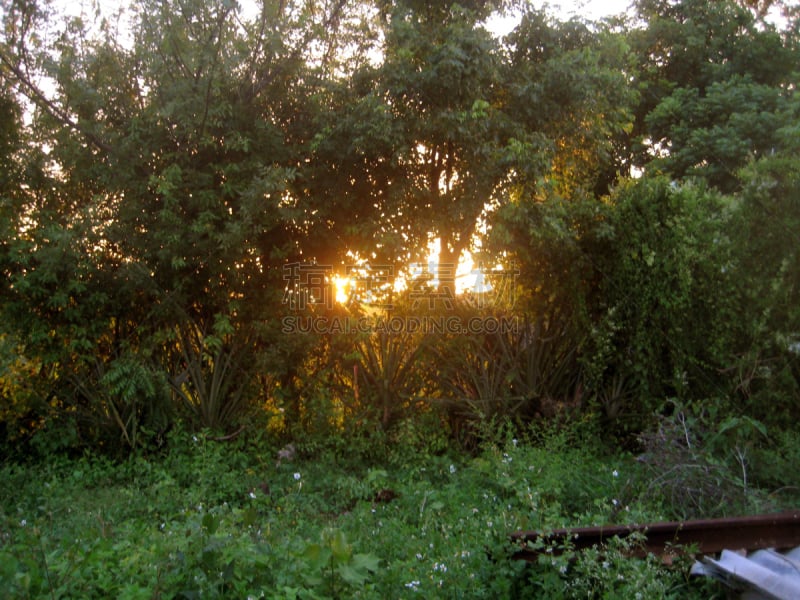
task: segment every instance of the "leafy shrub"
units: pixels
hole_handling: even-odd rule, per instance
[[[580,374],[577,359],[578,347],[567,323],[560,321],[557,315],[541,315],[532,319],[507,320],[517,326],[508,330],[462,335],[432,347],[440,373],[443,397],[438,401],[448,409],[455,430],[461,433],[462,445],[474,445],[477,438],[492,434],[492,430],[509,422],[524,426],[536,418],[552,418],[562,411],[578,411],[582,401]],[[503,323],[504,316],[484,315],[491,316]]]
[[[771,493],[771,497],[778,498],[784,498],[783,503],[796,505],[800,497],[800,486],[797,481],[796,472],[797,465],[800,464],[800,432],[795,427],[783,430],[774,427],[769,433],[768,440],[753,447],[751,457],[751,477],[753,486],[768,489]]]
[[[525,309],[538,316],[561,315],[560,321],[572,324],[569,334],[576,345],[585,394],[606,418],[609,426],[635,431],[642,429],[661,397],[689,398],[717,395],[729,388],[720,372],[730,359],[735,340],[738,305],[735,279],[731,272],[733,257],[729,230],[737,203],[701,186],[675,184],[663,178],[645,178],[621,183],[607,199],[575,198],[569,202],[555,197],[509,205],[502,212],[497,235],[503,243],[510,241],[514,259],[520,266],[519,284],[527,291],[521,298]]]
[[[417,336],[406,332],[396,334],[383,331],[379,331],[358,341],[356,345],[357,360],[355,367],[361,398],[357,401],[376,410],[376,419],[384,430],[388,430],[404,416],[417,404],[414,400],[420,389],[420,372],[418,363],[423,349]]]
[[[651,554],[643,559],[633,559],[629,554],[643,542],[636,535],[623,540],[613,538],[601,547],[588,549],[578,552],[567,547],[557,556],[541,554],[537,564],[527,573],[528,583],[526,593],[531,596],[553,598],[610,598],[621,599],[672,598],[705,598],[714,597],[715,583],[700,582],[692,585],[680,574],[689,570],[691,557],[684,557],[675,564],[668,566]]]
[[[766,440],[763,425],[750,418],[729,418],[717,424],[703,411],[677,405],[671,416],[658,417],[656,428],[638,435],[645,452],[637,458],[651,470],[643,493],[653,500],[659,498],[674,519],[705,518],[746,514],[752,511],[769,511],[776,507],[766,499],[765,494],[750,482],[754,435]]]

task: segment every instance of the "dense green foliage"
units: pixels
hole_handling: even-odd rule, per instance
[[[797,222],[797,17],[786,7],[688,1],[639,3],[637,21],[561,22],[546,12],[525,7],[507,38],[493,37],[483,21],[503,7],[401,3],[310,5],[266,4],[248,18],[235,4],[137,3],[129,12],[125,39],[113,20],[53,19],[49,5],[7,1],[0,58],[3,245],[3,442],[127,452],[156,441],[177,421],[227,434],[270,417],[273,432],[285,437],[377,426],[386,432],[409,418],[442,419],[454,437],[472,445],[478,430],[509,418],[518,424],[564,412],[607,420],[619,434],[653,426],[652,415],[670,400],[705,403],[721,419],[745,416],[778,423],[798,406]],[[376,316],[375,305],[394,307],[384,317],[499,318],[523,325],[510,332],[354,335],[333,330],[288,333],[282,315],[353,320]],[[453,297],[456,262],[469,249],[517,274],[515,292],[473,300]],[[296,296],[294,274],[317,264],[327,280],[349,267],[370,290],[345,305]],[[439,238],[438,292],[421,279],[392,295],[391,281],[423,257],[432,238]],[[781,29],[764,20],[769,10],[786,9]]]
[[[536,433],[525,440],[502,436],[473,458],[432,449],[408,436],[402,445],[365,445],[353,438],[315,450],[313,460],[304,455],[310,448],[298,446],[298,458],[275,464],[275,448],[257,440],[217,443],[204,435],[170,434],[167,451],[157,456],[140,456],[119,465],[99,458],[57,459],[46,465],[5,465],[0,472],[0,587],[7,597],[152,597],[377,598],[429,597],[494,598],[533,597],[562,598],[608,597],[693,598],[725,597],[721,585],[686,577],[688,556],[667,567],[656,558],[634,559],[626,555],[626,545],[613,544],[601,552],[544,554],[539,564],[531,565],[509,558],[513,549],[506,536],[509,531],[616,522],[629,523],[672,518],[681,513],[666,497],[647,490],[658,482],[648,466],[626,454],[608,452],[563,430],[558,433]],[[766,498],[743,490],[735,474],[721,468],[717,473],[732,484],[707,510],[709,515],[729,514],[741,506],[764,509]],[[687,477],[697,465],[686,465]]]
[[[539,592],[585,595],[594,588],[624,597],[633,577],[677,597],[685,582],[656,564],[612,562],[624,585],[597,570],[590,555],[578,557],[567,580],[545,566],[532,577],[511,561],[485,566],[481,547],[499,551],[504,534],[515,528],[622,518],[607,505],[617,491],[593,479],[610,461],[625,460],[633,518],[700,516],[781,506],[763,494],[797,488],[797,416],[800,409],[800,21],[797,8],[780,1],[638,0],[635,15],[591,23],[520,3],[422,0],[217,2],[136,0],[118,15],[66,16],[45,0],[1,0],[0,75],[0,428],[3,557],[0,583],[23,595],[243,595],[269,586],[287,597],[392,596],[409,584],[431,593],[439,580],[475,596]],[[516,449],[506,439],[552,423],[593,433],[556,449],[536,486],[515,465],[547,463],[539,445]],[[290,442],[303,448],[302,480],[265,456]],[[459,294],[457,264],[470,251],[481,286]],[[370,525],[380,511],[397,512],[385,548]],[[501,39],[487,25],[492,17],[514,14],[515,26]],[[103,486],[129,500],[112,509],[90,495]],[[449,565],[431,574],[402,553],[410,542],[430,565]],[[398,501],[368,508],[374,494],[389,486],[400,493]],[[63,522],[54,516],[73,496],[88,504]],[[599,438],[615,447],[610,460],[593,451]],[[348,278],[347,299],[336,298],[335,279]],[[269,478],[271,495],[247,494]],[[114,576],[101,568],[112,560],[122,570]],[[65,488],[50,499],[42,486]],[[71,556],[88,556],[70,572]],[[620,449],[641,455],[636,465]]]

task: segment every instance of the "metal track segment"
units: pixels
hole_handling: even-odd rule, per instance
[[[626,538],[635,532],[642,533],[645,539],[643,545],[635,545],[631,552],[632,556],[645,556],[651,553],[666,559],[678,553],[678,546],[693,546],[699,554],[713,554],[725,550],[788,549],[800,545],[800,510],[779,513],[742,517],[642,524],[567,528],[544,532],[515,532],[510,537],[521,546],[513,557],[535,563],[540,553],[560,554],[567,547],[579,550],[599,545],[615,536]],[[543,542],[547,550],[531,547],[538,541]]]

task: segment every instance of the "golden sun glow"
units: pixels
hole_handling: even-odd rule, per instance
[[[474,289],[476,278],[478,271],[471,254],[468,250],[463,252],[456,267],[456,294],[461,294]],[[440,247],[440,242],[439,238],[435,238],[429,244],[428,264],[430,269],[434,274],[439,263]]]
[[[347,301],[349,296],[351,283],[349,278],[341,275],[333,275],[333,281],[335,292],[335,299],[338,304],[345,304]]]
[[[434,277],[430,283],[435,286],[439,284],[436,274],[439,267],[440,243],[439,238],[434,238],[429,242],[427,259],[425,263],[413,263],[393,280],[393,288],[394,292],[401,292],[407,289],[410,280],[424,272],[428,272]],[[465,251],[460,257],[456,270],[456,294],[462,294],[469,291],[477,292],[486,291],[483,287],[484,281],[480,271],[469,251]],[[346,304],[351,295],[358,287],[358,281],[345,275],[335,274],[331,279],[335,293],[335,301],[340,304]]]

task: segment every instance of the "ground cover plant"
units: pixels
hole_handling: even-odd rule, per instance
[[[656,558],[632,559],[621,544],[586,552],[546,553],[535,566],[510,558],[509,532],[581,525],[640,522],[674,518],[676,509],[659,496],[647,495],[648,467],[631,455],[587,443],[565,430],[516,438],[504,434],[472,455],[416,447],[397,453],[386,447],[360,453],[357,445],[316,445],[313,456],[298,446],[296,457],[276,461],[277,447],[262,438],[219,443],[201,434],[170,434],[168,450],[160,455],[139,455],[118,463],[92,456],[3,465],[0,474],[0,588],[9,598],[499,598],[532,597],[705,598],[723,595],[713,583],[687,579],[689,557],[667,567]]]

